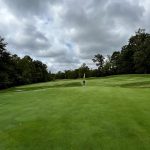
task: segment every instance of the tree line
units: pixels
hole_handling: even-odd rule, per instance
[[[15,55],[10,54],[6,49],[7,43],[5,43],[4,38],[0,38],[0,89],[18,85],[29,84],[33,83],[44,82],[59,79],[73,79],[82,78],[85,72],[87,78],[88,77],[98,77],[111,75],[124,74],[134,74],[136,73],[141,74],[150,73],[150,34],[146,33],[144,29],[139,29],[135,34],[135,35],[130,38],[127,44],[122,47],[120,51],[114,51],[112,54],[105,57],[101,54],[96,54],[92,60],[96,65],[98,69],[91,69],[84,63],[78,68],[73,70],[57,71],[59,72],[55,73],[48,72],[47,66],[40,61],[38,60],[34,60],[29,56],[25,56],[22,58],[18,57],[15,53]]]
[[[5,38],[0,37],[0,89],[8,88],[8,87],[20,85],[35,83],[40,82],[44,82],[49,80],[49,73],[48,73],[46,64],[44,64],[40,61],[38,60],[34,60],[29,56],[25,56],[22,58],[19,57],[15,54],[13,55],[8,52],[6,48],[7,44],[4,39]]]
[[[84,72],[85,73],[87,78],[88,77],[98,77],[111,75],[124,74],[141,74],[150,73],[150,34],[145,32],[145,29],[139,29],[135,34],[134,36],[131,36],[127,44],[122,47],[120,51],[114,51],[112,54],[105,57],[101,54],[96,54],[92,60],[96,65],[98,69],[89,69],[89,67],[85,64],[83,64],[80,68],[73,70],[69,70],[62,72],[57,72],[55,76],[57,80],[58,79],[73,79],[83,77]]]

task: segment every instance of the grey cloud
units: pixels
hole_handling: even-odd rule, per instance
[[[65,55],[61,55],[63,56],[56,57],[55,61],[61,63],[63,63],[68,64],[66,63],[71,64],[78,64],[80,62],[78,58],[74,57],[72,57]]]
[[[35,26],[31,25],[25,25],[25,29],[24,27],[18,34],[17,32],[16,38],[12,38],[9,40],[10,44],[16,45],[14,46],[18,49],[33,50],[33,51],[45,49],[49,48],[51,45],[47,37],[41,32],[37,30]]]
[[[75,31],[75,33],[71,35],[76,44],[78,44],[80,48],[80,56],[83,58],[90,58],[91,55],[98,52],[103,54],[106,55],[106,53],[110,54],[114,50],[121,48],[121,44],[124,44],[124,42],[130,33],[129,34],[129,29],[126,29],[126,24],[130,25],[130,28],[136,30],[134,24],[136,24],[141,21],[140,20],[144,12],[144,8],[141,6],[137,4],[133,4],[129,1],[106,1],[100,0],[102,1],[91,1],[86,5],[86,1],[84,6],[89,6],[85,9],[82,5],[78,6],[78,2],[77,5],[78,7],[72,6],[74,7],[68,8],[68,9],[64,16],[64,21],[67,26],[67,28],[73,28]],[[128,33],[122,33],[121,30],[117,31],[120,25]],[[75,9],[78,8],[78,10]]]
[[[37,51],[37,56],[40,57],[51,58],[55,58],[53,59],[59,58],[66,55],[66,49],[61,47],[57,48],[52,47],[49,49],[45,50]]]
[[[114,19],[118,19],[122,21],[124,20],[124,23],[136,23],[140,21],[144,13],[144,11],[145,11],[143,6],[138,5],[138,3],[132,3],[128,1],[123,1],[125,2],[119,1],[115,1],[117,2],[111,3],[109,4],[107,8],[108,12],[109,15],[114,16]]]
[[[54,5],[59,3],[63,0],[5,0],[6,7],[7,5],[9,9],[10,10],[18,16],[24,17],[26,16],[30,17],[35,15],[42,16],[47,14],[49,10],[47,9],[49,9],[49,5]]]
[[[111,54],[115,50],[120,50],[123,45],[127,43],[129,37],[140,27],[147,27],[149,32],[149,27],[150,23],[148,18],[150,13],[147,5],[146,0],[136,0],[136,4],[134,0],[86,0],[0,0],[0,15],[1,19],[0,24],[0,34],[5,37],[10,46],[10,50],[18,54],[28,54],[45,62],[49,65],[49,69],[53,67],[54,70],[65,69],[72,67],[74,68],[79,66],[81,62],[89,63],[91,59],[95,54],[100,53],[104,55]],[[70,43],[67,46],[66,43]],[[14,51],[11,49],[15,49]]]

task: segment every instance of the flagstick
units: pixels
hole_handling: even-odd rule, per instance
[[[84,72],[83,81],[83,86],[85,86],[85,74]]]

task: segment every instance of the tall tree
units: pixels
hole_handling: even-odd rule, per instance
[[[103,55],[99,54],[98,54],[96,55],[95,55],[93,59],[92,59],[95,64],[96,62],[96,66],[98,66],[98,69],[101,70],[103,66],[104,62],[104,58]]]
[[[6,48],[7,44],[4,39],[5,38],[0,37],[0,88],[4,88],[10,85],[11,84],[10,79],[10,74],[9,76],[11,64],[11,58],[10,54],[7,50]]]
[[[111,60],[110,60],[113,74],[119,73],[120,59],[120,52],[119,51],[115,51],[115,53],[114,51],[111,57]]]
[[[137,33],[136,31],[136,35],[132,37],[132,39],[134,42],[134,46],[136,47],[135,49],[134,58],[133,56],[135,67],[135,72],[138,73],[150,73],[150,34],[147,33],[146,34],[144,29],[139,29]]]
[[[108,55],[107,56],[102,69],[103,75],[108,75],[112,74],[112,68],[111,61],[111,57],[112,56]]]
[[[49,76],[46,65],[39,61],[33,61],[33,59],[29,56],[24,56],[22,59],[15,54],[16,55],[12,55],[6,50],[7,43],[5,43],[4,38],[1,38],[0,36],[0,88],[4,88],[17,85],[33,83],[47,81],[49,80]]]

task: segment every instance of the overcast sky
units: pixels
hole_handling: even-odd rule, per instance
[[[91,60],[95,54],[100,53],[106,56],[116,50],[120,50],[123,45],[127,43],[130,36],[133,35],[138,28],[145,28],[148,33],[150,30],[150,0],[0,0],[0,36],[4,37],[8,44],[8,49],[11,53],[15,53],[22,57],[29,54],[32,58],[40,60],[47,64],[48,67],[52,72],[67,69],[73,69],[80,66],[83,62],[92,67],[92,62]]]

